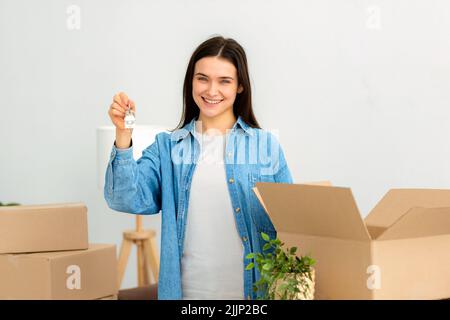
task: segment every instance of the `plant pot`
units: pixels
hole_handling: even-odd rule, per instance
[[[282,299],[283,293],[284,291],[281,286],[288,283],[289,279],[296,277],[297,281],[299,282],[297,287],[298,287],[300,291],[292,296],[288,296],[287,299],[292,300],[314,300],[315,282],[315,269],[311,269],[311,278],[309,278],[308,274],[300,273],[297,274],[293,273],[289,273],[285,274],[283,278],[277,280],[273,283],[272,288],[275,288],[274,293],[274,297],[276,301]]]

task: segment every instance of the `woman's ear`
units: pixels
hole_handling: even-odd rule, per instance
[[[239,85],[237,92],[238,94],[239,92],[239,94],[243,92],[244,89],[242,85]]]

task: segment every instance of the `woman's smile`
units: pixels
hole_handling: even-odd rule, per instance
[[[205,97],[202,96],[202,99],[208,107],[214,107],[221,103],[224,99],[209,99]]]

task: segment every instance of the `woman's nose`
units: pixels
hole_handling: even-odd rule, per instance
[[[213,82],[211,82],[207,91],[211,98],[213,98],[217,93],[218,95],[218,90],[217,85]]]

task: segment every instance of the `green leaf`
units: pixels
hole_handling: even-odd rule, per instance
[[[254,268],[254,263],[252,262],[250,263],[246,266],[245,270],[252,270],[250,269]]]
[[[263,251],[269,250],[271,248],[271,244],[270,243],[266,243],[263,247]]]
[[[270,238],[266,233],[262,232],[261,233],[262,238],[266,241],[270,241]]]
[[[272,264],[271,263],[267,263],[263,265],[263,269],[268,271],[269,270],[272,268]]]
[[[246,255],[246,259],[251,259],[255,257],[255,254],[253,253],[248,253],[250,254]]]
[[[291,250],[289,251],[291,255],[294,255],[296,253],[297,247],[293,247],[289,249]]]

